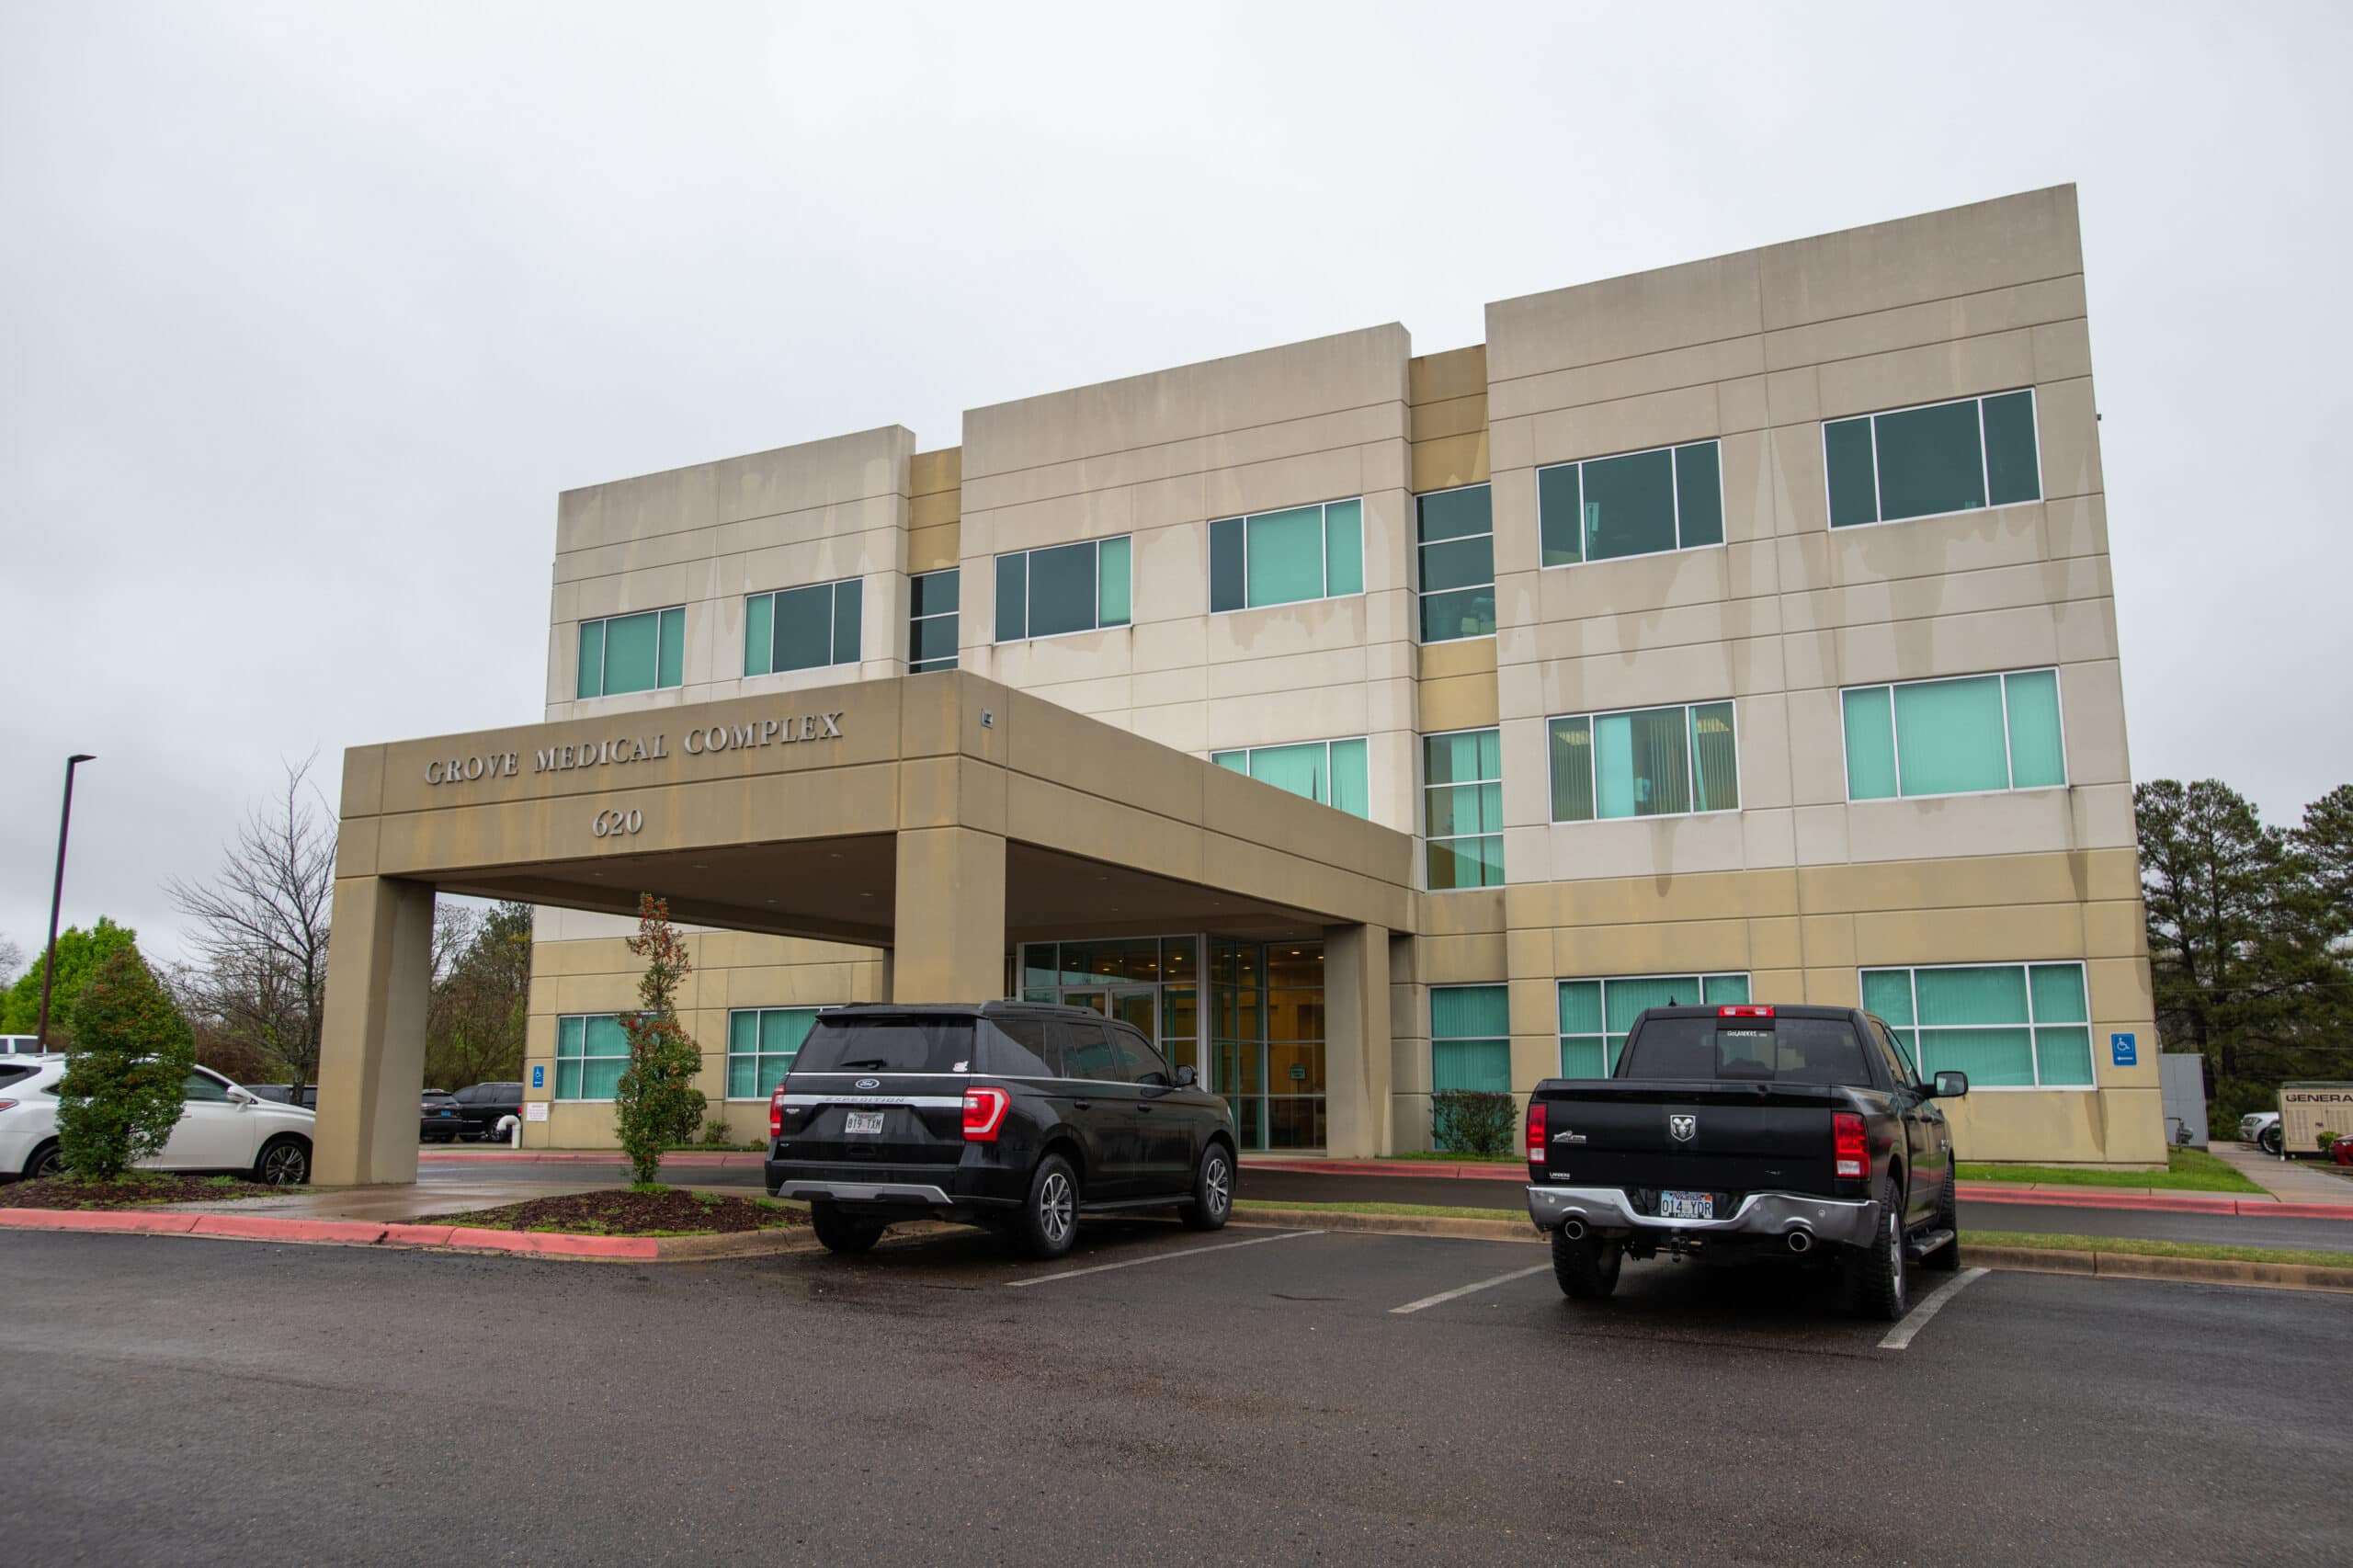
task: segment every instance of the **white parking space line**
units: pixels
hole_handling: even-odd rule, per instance
[[[1548,1263],[1514,1271],[1477,1282],[1462,1286],[1418,1300],[1391,1310],[1392,1315],[1407,1314],[1545,1271],[1552,1266]]]
[[[1895,1325],[1880,1343],[1880,1349],[1905,1350],[1920,1330],[1959,1291],[1989,1271],[1984,1268],[1966,1268],[1919,1301],[1909,1313]]]
[[[1326,1233],[1319,1229],[1278,1234],[1169,1253],[1156,1253],[1151,1256],[1008,1282],[1008,1288],[1021,1288],[1211,1253]]]

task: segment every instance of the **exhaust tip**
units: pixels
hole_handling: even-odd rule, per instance
[[[1573,1216],[1564,1221],[1561,1228],[1563,1235],[1571,1242],[1582,1241],[1586,1233],[1586,1227],[1582,1219]]]
[[[1787,1241],[1790,1251],[1794,1255],[1803,1256],[1812,1249],[1813,1243],[1810,1233],[1802,1229],[1790,1231],[1788,1234]]]

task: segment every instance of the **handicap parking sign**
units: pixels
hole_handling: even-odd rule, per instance
[[[2113,1066],[2129,1067],[2137,1065],[2137,1046],[2135,1034],[2129,1032],[2111,1033],[2110,1040]]]
[[[534,1064],[531,1069],[531,1086],[535,1089],[545,1087],[545,1064]]]

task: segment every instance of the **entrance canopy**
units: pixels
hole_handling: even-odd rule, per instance
[[[1321,935],[1334,939],[1342,972],[1327,971],[1334,1040],[1354,1020],[1387,1092],[1387,937],[1417,929],[1412,838],[962,672],[943,672],[353,749],[346,755],[316,1165],[324,1181],[412,1179],[435,890],[632,915],[643,892],[663,896],[682,922],[888,948],[895,1000],[977,1001],[1005,994],[1005,958],[1012,944],[1068,934],[1211,929],[1259,939]]]

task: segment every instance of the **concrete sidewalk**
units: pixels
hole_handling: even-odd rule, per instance
[[[2334,1206],[2344,1210],[2346,1218],[2353,1219],[2353,1179],[2336,1173],[2345,1168],[2307,1160],[2280,1160],[2268,1155],[2250,1144],[2214,1141],[2207,1151],[2267,1189],[2279,1201],[2305,1205]]]

